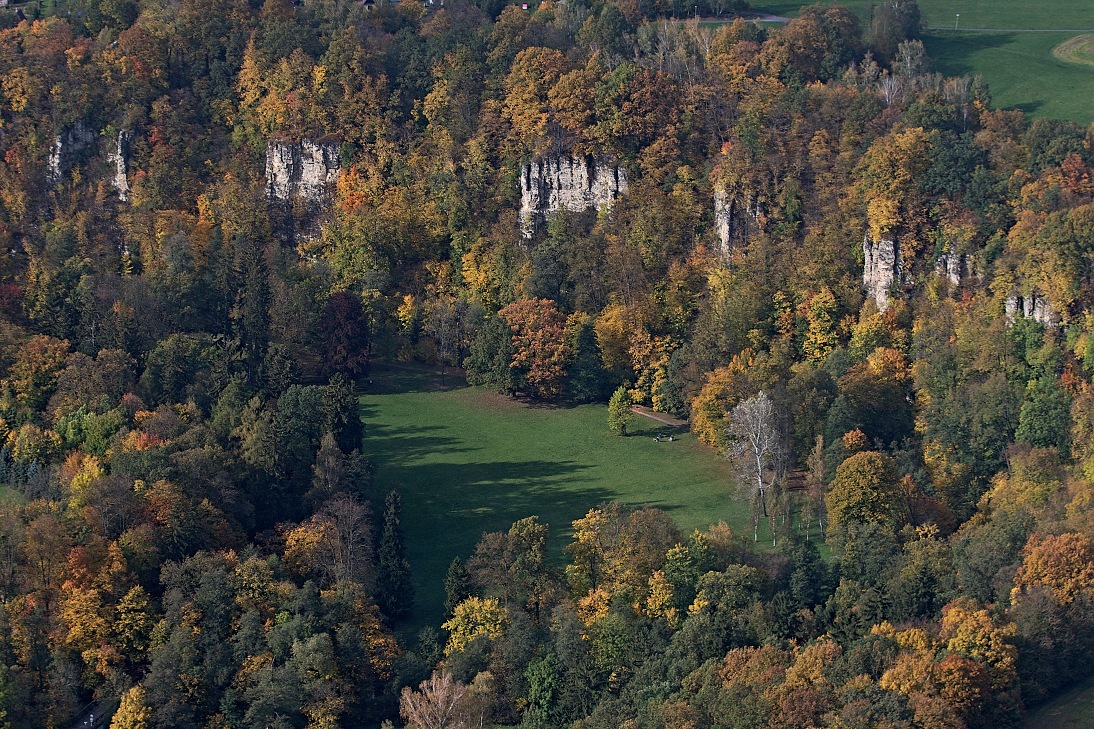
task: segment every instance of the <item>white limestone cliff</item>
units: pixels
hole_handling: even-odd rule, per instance
[[[723,254],[728,256],[735,245],[747,240],[749,234],[760,228],[763,213],[760,201],[754,195],[743,198],[731,195],[724,187],[716,186],[714,193],[714,209],[715,223]]]
[[[1033,292],[1023,296],[1014,291],[1007,299],[1005,303],[1005,312],[1008,319],[1012,323],[1019,317],[1031,319],[1047,327],[1056,326],[1059,322],[1059,316],[1045,297]]]
[[[944,276],[954,288],[960,286],[962,282],[968,274],[968,255],[961,254],[954,250],[950,251],[941,255],[936,262],[935,271],[938,276]]]
[[[112,166],[114,171],[111,182],[121,201],[127,202],[129,198],[130,186],[128,180],[129,161],[132,138],[131,132],[122,129],[118,134],[114,147],[107,155],[107,161]]]
[[[521,232],[525,238],[530,238],[549,216],[562,210],[578,212],[592,208],[605,209],[615,200],[628,192],[628,182],[625,170],[612,160],[604,158],[561,156],[523,164],[521,176],[521,206],[519,216]]]
[[[341,172],[338,145],[331,143],[323,143],[305,139],[298,143],[278,141],[271,141],[268,145],[266,164],[267,196],[270,202],[289,205],[298,199],[314,207],[322,207],[329,201],[333,185]]]
[[[878,242],[871,241],[867,233],[863,242],[864,263],[863,274],[863,285],[867,295],[875,301],[879,310],[883,312],[889,307],[889,293],[894,283],[902,281],[902,265],[897,242],[891,237],[882,237]]]
[[[74,125],[65,129],[56,137],[47,159],[46,179],[49,184],[59,184],[72,167],[78,155],[87,147],[95,141],[97,135],[81,120]]]

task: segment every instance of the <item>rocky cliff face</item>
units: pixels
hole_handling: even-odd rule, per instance
[[[566,156],[551,158],[525,164],[522,169],[521,180],[522,199],[519,217],[522,235],[526,238],[532,237],[537,229],[545,223],[548,216],[561,210],[578,212],[591,208],[601,209],[610,206],[613,201],[627,192],[628,182],[625,170],[610,159]]]
[[[941,255],[936,262],[936,266],[935,270],[937,275],[946,277],[954,288],[960,286],[962,282],[968,274],[968,256],[959,253],[954,250],[952,250],[947,253]]]
[[[759,229],[763,213],[761,203],[754,196],[741,199],[732,195],[724,188],[716,187],[714,195],[715,215],[715,223],[723,253],[727,256],[735,246],[747,240],[749,234]]]
[[[128,173],[132,136],[130,131],[120,130],[118,134],[114,147],[107,155],[107,160],[114,171],[110,181],[117,192],[120,200],[124,202],[128,201],[130,189],[128,181]]]
[[[268,146],[266,164],[267,194],[269,200],[274,203],[289,205],[298,200],[305,202],[310,207],[320,208],[329,201],[333,185],[341,171],[338,146],[331,143],[320,143],[306,139],[298,143],[271,141]]]
[[[97,135],[82,121],[65,129],[57,136],[47,159],[46,179],[49,184],[58,184],[70,170],[83,151],[95,141]]]
[[[865,259],[863,273],[863,285],[868,297],[873,298],[879,310],[883,312],[889,307],[889,292],[893,284],[902,280],[902,265],[897,242],[892,237],[884,237],[874,243],[867,234],[863,242],[863,250]]]
[[[1019,317],[1032,319],[1045,326],[1056,326],[1059,322],[1059,316],[1048,301],[1042,296],[1034,292],[1023,297],[1014,291],[1007,299],[1005,303],[1005,312],[1009,321],[1013,322]]]

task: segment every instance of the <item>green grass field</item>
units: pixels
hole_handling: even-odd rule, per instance
[[[1094,119],[1094,107],[1089,100],[1094,94],[1094,68],[1064,61],[1053,56],[1053,48],[1084,31],[1094,31],[1094,4],[1088,0],[1048,0],[1041,2],[1022,0],[918,0],[922,15],[928,27],[938,29],[925,35],[925,45],[936,70],[946,75],[980,74],[987,82],[993,96],[992,105],[996,108],[1019,108],[1033,116],[1069,119],[1085,125]],[[756,11],[791,17],[807,3],[787,0],[754,3]],[[848,0],[842,3],[854,12],[868,25],[871,15],[871,3],[866,0]],[[974,32],[975,28],[999,29],[1013,32],[994,33]],[[959,12],[958,32],[952,31]]]
[[[918,0],[921,15],[929,28],[953,28],[958,13],[960,13],[959,28],[1031,29],[1042,30],[1094,30],[1094,4],[1086,0],[1042,0],[1038,3],[1027,0]],[[752,4],[755,11],[791,17],[802,7],[816,3],[788,0],[755,0]],[[871,6],[879,6],[881,1],[859,0],[847,0],[838,3],[853,11],[866,23],[871,20]],[[837,4],[821,0],[821,4]]]
[[[571,522],[604,501],[663,508],[685,532],[725,519],[737,532],[747,531],[748,505],[731,497],[731,473],[727,462],[686,432],[674,443],[655,443],[653,434],[671,429],[636,415],[634,436],[623,438],[608,434],[605,406],[551,407],[529,406],[480,389],[463,386],[440,388],[434,376],[377,367],[361,402],[366,431],[365,451],[378,465],[374,487],[378,496],[397,488],[403,497],[403,523],[418,596],[411,627],[439,623],[443,610],[443,577],[453,557],[468,558],[483,532],[506,530],[515,520],[534,514],[551,527],[551,555],[558,560],[571,534]]]
[[[1025,725],[1027,729],[1091,729],[1094,725],[1094,676],[1084,683],[1039,707],[1029,715]]]
[[[1094,68],[1064,61],[1053,56],[1052,49],[1065,40],[1067,36],[1049,33],[950,33],[929,34],[925,39],[926,50],[936,69],[946,75],[982,74],[992,93],[992,108],[1018,108],[1033,116],[1067,119],[1086,124],[1094,120]]]

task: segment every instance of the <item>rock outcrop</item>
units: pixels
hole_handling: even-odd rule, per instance
[[[715,187],[714,202],[715,223],[723,253],[727,256],[735,246],[746,241],[751,233],[757,231],[762,226],[763,206],[755,196],[740,197],[730,194],[724,187]]]
[[[47,159],[46,179],[49,184],[59,184],[70,170],[83,151],[95,141],[97,134],[81,121],[65,129],[57,136]]]
[[[1047,327],[1057,326],[1060,317],[1048,301],[1042,296],[1034,292],[1023,296],[1014,291],[1007,299],[1005,303],[1005,312],[1009,321],[1013,322],[1019,317],[1031,319]]]
[[[603,209],[628,191],[627,172],[614,161],[606,158],[561,156],[523,164],[521,178],[521,207],[519,217],[522,236],[529,238],[544,224],[549,216],[562,210],[578,212],[592,208]]]
[[[935,270],[937,275],[946,277],[954,288],[959,287],[968,274],[968,256],[952,250],[941,255],[936,262],[936,266]]]
[[[298,143],[278,141],[271,141],[268,146],[266,164],[267,196],[271,203],[290,205],[299,200],[314,209],[324,208],[331,198],[333,184],[341,173],[338,144],[305,140]]]
[[[128,173],[132,136],[131,132],[122,129],[118,134],[114,148],[107,154],[107,161],[112,166],[114,171],[111,182],[117,193],[120,200],[124,202],[128,202],[130,189],[128,178]]]
[[[883,312],[889,307],[889,293],[894,283],[902,281],[902,265],[898,243],[891,237],[883,237],[878,241],[871,241],[868,234],[864,237],[863,246],[864,258],[863,283],[867,296],[874,300],[879,310]]]

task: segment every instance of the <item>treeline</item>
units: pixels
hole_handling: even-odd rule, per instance
[[[946,539],[935,524],[907,524],[908,497],[901,493],[891,458],[873,451],[859,452],[842,463],[832,485],[833,493],[880,483],[893,490],[894,519],[840,508],[828,537],[841,556],[831,562],[821,557],[817,542],[795,534],[776,552],[761,555],[723,523],[684,536],[664,512],[605,504],[575,522],[564,571],[551,566],[546,553],[547,528],[534,517],[517,521],[507,533],[486,534],[466,564],[456,559],[445,578],[449,614],[444,641],[426,632],[421,642],[427,655],[443,645],[443,666],[416,689],[403,689],[402,714],[410,726],[442,726],[426,717],[444,715],[454,725],[478,726],[482,720],[532,727],[1021,727],[1023,702],[1035,702],[1090,672],[1094,544],[1083,527],[1090,519],[1064,516],[1078,510],[1068,489],[1057,481],[1031,500],[1032,482],[1059,465],[1050,453],[1029,450],[1014,455],[1016,475],[997,479],[977,516]]]
[[[1090,673],[1092,490],[1094,479],[1094,236],[1091,129],[990,108],[989,90],[975,78],[946,79],[929,71],[914,1],[884,2],[867,25],[838,5],[809,7],[783,28],[673,21],[695,8],[640,2],[435,6],[185,0],[177,2],[57,2],[36,19],[5,11],[0,39],[0,478],[0,720],[12,726],[62,726],[93,698],[122,727],[370,726],[399,714],[416,726],[439,695],[468,723],[598,726],[1005,726],[1023,707]],[[362,446],[356,387],[373,354],[465,366],[472,380],[519,396],[597,402],[624,385],[633,400],[690,419],[694,432],[716,448],[739,454],[738,408],[767,400],[779,456],[761,465],[752,534],[680,534],[663,513],[602,505],[579,522],[563,573],[544,555],[544,526],[530,519],[484,541],[447,575],[450,616],[407,652],[392,632],[412,604],[397,499],[376,486]],[[573,156],[622,168],[630,187],[608,210],[558,212],[528,241],[517,224],[523,163]],[[262,169],[269,141],[336,143],[342,172],[324,214],[305,203],[271,211]],[[879,290],[863,297],[863,240],[894,253]],[[777,545],[761,555],[748,546],[762,538]],[[431,676],[428,691],[398,693]],[[834,557],[820,558],[821,527]]]

